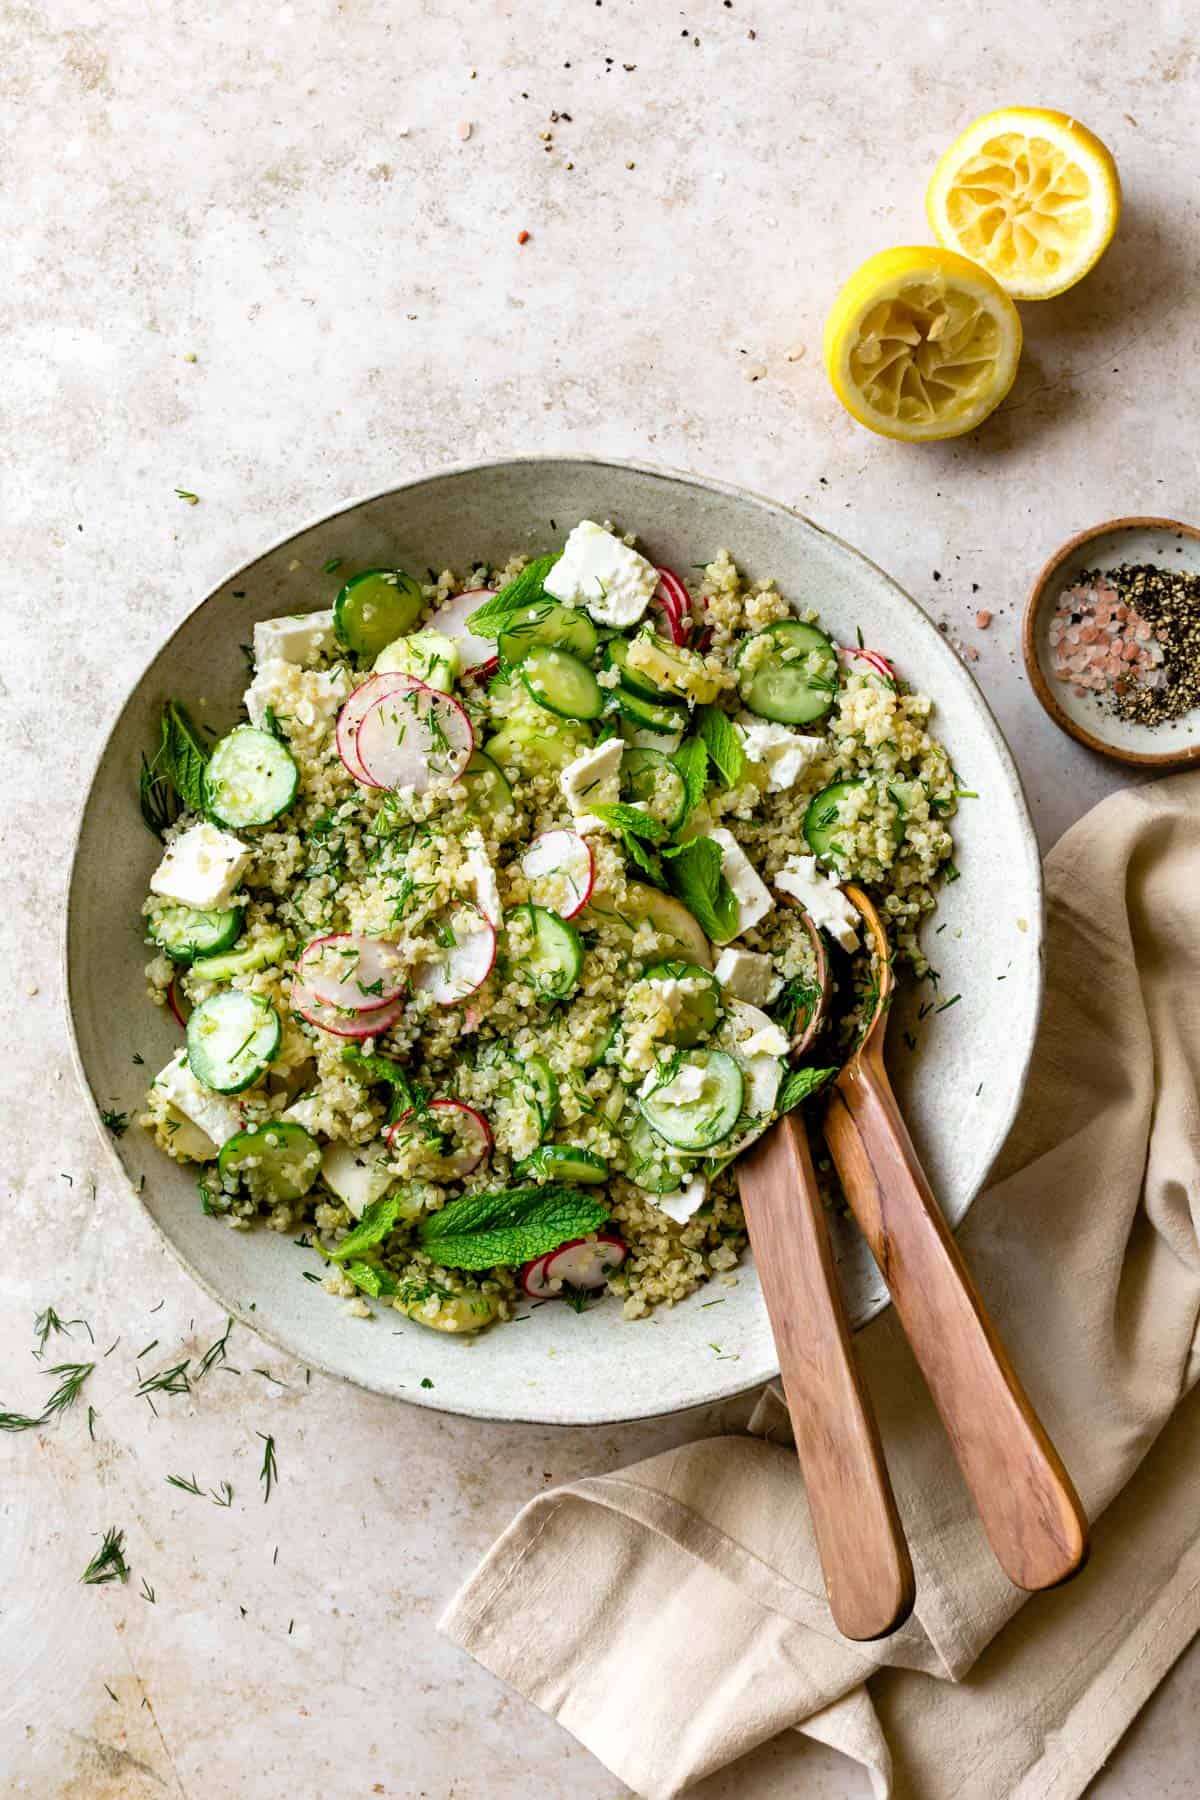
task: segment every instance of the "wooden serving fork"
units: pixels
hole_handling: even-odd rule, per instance
[[[997,1559],[1011,1581],[1027,1591],[1052,1587],[1082,1568],[1088,1552],[1088,1521],[1069,1477],[1012,1366],[919,1163],[883,1064],[886,1016],[893,986],[888,937],[875,907],[860,889],[848,883],[843,889],[864,920],[878,964],[877,998],[858,1045],[834,1082],[824,1118],[824,1134],[851,1209],[879,1267],[935,1403]]]
[[[855,1359],[804,1122],[796,1112],[785,1115],[736,1162],[739,1191],[780,1362],[780,1369],[833,1619],[844,1636],[856,1640],[872,1640],[892,1633],[910,1613],[914,1599],[914,1578],[873,1415]],[[817,956],[819,994],[790,1046],[793,1059],[808,1050],[823,1021],[830,995],[830,969],[820,933],[802,913]]]

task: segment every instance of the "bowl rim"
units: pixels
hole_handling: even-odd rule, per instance
[[[926,621],[938,641],[945,642],[928,610],[868,554],[794,507],[755,489],[675,467],[584,451],[520,453],[449,463],[353,497],[290,528],[217,580],[180,618],[130,684],[88,768],[74,830],[60,936],[60,977],[72,1066],[104,1152],[116,1176],[179,1267],[229,1317],[287,1356],[300,1357],[295,1347],[239,1302],[220,1292],[189,1260],[144,1202],[107,1131],[83,1061],[75,1023],[72,969],[69,952],[85,817],[93,789],[112,742],[149,672],[200,608],[252,568],[306,533],[383,499],[448,478],[525,465],[567,464],[631,472],[665,482],[679,482],[786,514],[868,568]],[[974,691],[981,726],[1006,770],[1024,823],[1032,898],[1036,904],[1037,952],[1030,978],[1033,993],[1019,1075],[1006,1108],[995,1116],[982,1175],[952,1228],[955,1233],[970,1211],[1004,1145],[1025,1095],[1044,1003],[1044,872],[1028,797],[1016,760],[986,697],[968,669],[953,659]],[[532,1419],[497,1408],[446,1406],[427,1391],[397,1389],[385,1381],[351,1375],[318,1356],[303,1353],[304,1366],[374,1394],[452,1416],[560,1429],[633,1423],[732,1401],[778,1378],[778,1367],[733,1386],[715,1382],[683,1399],[653,1409],[619,1414],[606,1420]],[[877,1308],[851,1329],[859,1331],[891,1309],[887,1289]]]
[[[1134,768],[1153,769],[1183,768],[1200,761],[1200,742],[1186,749],[1163,752],[1147,752],[1128,749],[1096,736],[1065,711],[1046,678],[1037,651],[1037,625],[1041,611],[1050,596],[1050,584],[1068,558],[1089,542],[1122,531],[1137,529],[1158,529],[1200,541],[1200,528],[1179,520],[1153,515],[1127,515],[1084,529],[1065,541],[1047,560],[1035,578],[1026,603],[1022,624],[1022,650],[1026,671],[1035,694],[1046,713],[1057,726],[1091,751]]]

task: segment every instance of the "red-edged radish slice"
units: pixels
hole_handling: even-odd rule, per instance
[[[372,705],[406,679],[399,671],[388,673],[374,673],[353,690],[339,711],[335,736],[336,746],[342,762],[354,779],[367,786],[376,786],[359,760],[356,745],[357,732],[363,718]]]
[[[462,905],[453,912],[444,927],[448,940],[425,960],[415,964],[412,970],[412,987],[428,994],[441,1006],[456,1005],[478,989],[490,974],[496,955],[496,930],[474,906]]]
[[[494,1146],[493,1134],[485,1117],[473,1108],[453,1099],[437,1099],[429,1103],[428,1113],[438,1113],[439,1121],[455,1132],[456,1146],[448,1152],[431,1143],[429,1156],[422,1159],[422,1168],[430,1180],[459,1179],[474,1171],[491,1153]],[[386,1136],[389,1149],[398,1149],[413,1127],[418,1115],[411,1110],[404,1113],[388,1130]]]
[[[685,584],[677,574],[667,568],[658,568],[660,580],[654,598],[665,615],[673,642],[677,645],[686,644],[692,626],[692,606],[691,599]]]
[[[178,978],[173,978],[166,991],[166,1003],[173,1016],[181,1029],[186,1029],[187,1020],[191,1010],[190,1006],[178,985]]]
[[[546,1265],[553,1252],[549,1252],[525,1264],[521,1272],[521,1280],[524,1291],[534,1299],[551,1299],[557,1297],[561,1288],[561,1283],[556,1287],[551,1287],[547,1282],[545,1272]]]
[[[887,681],[895,684],[895,675],[892,666],[880,653],[869,649],[855,647],[839,646],[839,655],[847,661],[860,660],[864,662],[877,674]]]
[[[593,851],[584,837],[567,827],[538,834],[520,860],[520,867],[529,884],[531,900],[564,919],[571,919],[586,906],[591,896],[595,880],[595,863]]]
[[[411,677],[404,677],[404,685],[395,687],[371,705],[361,720],[353,745],[358,759],[372,785],[389,789],[412,788],[416,793],[452,783],[462,774],[474,749],[474,735],[467,713],[454,698]]]
[[[605,1234],[595,1240],[575,1239],[561,1246],[546,1257],[541,1279],[550,1293],[558,1294],[564,1284],[577,1288],[592,1290],[602,1288],[613,1271],[624,1261],[627,1251],[625,1244],[614,1236]]]
[[[299,980],[318,1001],[342,1011],[365,1013],[383,1008],[403,991],[405,972],[397,946],[387,941],[358,934],[331,934],[310,941],[296,962]]]
[[[491,674],[499,664],[495,642],[472,634],[466,623],[471,614],[494,596],[494,590],[482,588],[454,595],[439,608],[421,629],[437,631],[454,641],[458,649],[463,673],[483,677]]]
[[[401,1017],[404,1001],[398,998],[383,1006],[370,1011],[354,1013],[343,1011],[321,1000],[300,982],[292,981],[291,1007],[311,1024],[336,1037],[359,1040],[382,1035]]]

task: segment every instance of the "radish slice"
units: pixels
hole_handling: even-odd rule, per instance
[[[548,1294],[557,1295],[565,1284],[581,1289],[594,1290],[603,1287],[612,1271],[619,1267],[627,1253],[625,1244],[614,1236],[606,1234],[594,1240],[575,1239],[561,1246],[542,1260],[544,1264],[539,1280]]]
[[[536,837],[521,859],[520,867],[530,885],[530,894],[533,901],[564,919],[571,919],[586,906],[591,896],[595,880],[595,864],[593,852],[586,839],[573,830],[562,828],[545,832]]]
[[[368,786],[377,785],[371,779],[358,757],[356,743],[358,729],[367,711],[381,698],[407,679],[398,672],[372,674],[352,692],[339,711],[335,736],[336,746],[343,764],[354,779]]]
[[[679,576],[669,569],[658,568],[659,585],[654,598],[665,615],[673,642],[677,645],[686,644],[692,625],[692,601],[685,584]]]
[[[549,1252],[523,1266],[521,1273],[522,1286],[527,1294],[536,1299],[551,1299],[557,1297],[562,1285],[552,1287],[548,1285],[545,1273],[546,1264],[553,1252]]]
[[[893,668],[881,654],[872,650],[855,647],[839,646],[839,655],[847,661],[860,660],[868,664],[873,671],[887,681],[894,684],[895,676]]]
[[[177,978],[173,978],[166,991],[166,1002],[168,1007],[181,1029],[186,1029],[187,1019],[191,1010],[179,987]],[[188,1011],[183,1011],[186,1006]]]
[[[403,1011],[403,1001],[399,998],[368,1012],[351,1013],[343,1011],[321,1000],[299,981],[292,981],[291,1007],[311,1024],[336,1037],[359,1040],[382,1035],[399,1019]]]
[[[465,769],[474,748],[474,736],[467,713],[456,700],[411,677],[403,677],[403,683],[376,700],[361,719],[354,742],[355,753],[372,786],[395,789],[410,786],[416,793],[454,782]]]
[[[494,595],[494,590],[482,588],[454,595],[438,609],[422,628],[439,632],[454,641],[458,649],[463,673],[483,677],[491,674],[499,664],[495,642],[472,634],[466,623],[470,615]]]
[[[312,940],[298,958],[297,971],[301,982],[321,1003],[346,1012],[365,1013],[384,1007],[401,993],[405,977],[397,947],[389,942],[360,934],[332,934]]]
[[[454,1133],[454,1147],[448,1151],[444,1145],[431,1144],[429,1157],[423,1159],[423,1167],[431,1180],[462,1178],[472,1172],[490,1155],[494,1145],[493,1135],[485,1117],[473,1108],[453,1099],[437,1099],[429,1103],[428,1112],[439,1114],[439,1123]],[[398,1150],[412,1131],[417,1115],[411,1110],[404,1113],[389,1129],[386,1135],[389,1150]]]
[[[415,989],[429,994],[437,1004],[445,1006],[456,1005],[480,987],[490,974],[496,955],[496,930],[474,906],[462,905],[453,912],[445,928],[447,940],[428,960],[416,964],[412,972],[412,982]]]

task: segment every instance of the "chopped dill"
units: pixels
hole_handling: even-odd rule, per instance
[[[88,1564],[80,1578],[81,1583],[89,1585],[103,1585],[118,1581],[124,1583],[130,1571],[124,1554],[125,1535],[123,1530],[110,1527],[104,1534],[101,1546]]]
[[[264,1443],[265,1448],[262,1466],[260,1472],[260,1480],[264,1485],[264,1504],[268,1501],[278,1476],[274,1435],[256,1433]]]

